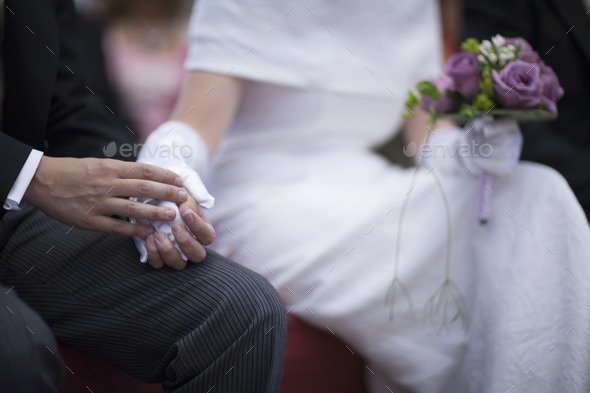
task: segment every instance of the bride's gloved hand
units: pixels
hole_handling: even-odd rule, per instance
[[[178,121],[169,121],[157,128],[147,139],[139,154],[137,162],[152,164],[169,170],[177,174],[181,177],[184,186],[199,206],[208,209],[213,207],[214,199],[208,192],[198,174],[206,172],[208,161],[208,149],[199,134],[186,124]],[[148,262],[148,255],[152,266],[152,260],[161,259],[166,265],[170,261],[174,268],[180,265],[176,257],[175,252],[185,261],[188,259],[178,241],[173,231],[175,224],[182,223],[192,236],[195,241],[199,240],[197,234],[189,229],[196,225],[207,228],[210,232],[214,230],[203,214],[189,208],[190,216],[196,219],[197,223],[187,226],[177,205],[171,201],[143,198],[135,198],[138,202],[173,208],[176,214],[172,221],[157,221],[153,220],[142,222],[152,224],[156,231],[156,235],[148,240],[151,246],[155,245],[159,255],[154,254],[154,247],[149,247],[146,238],[135,237],[134,242],[140,254],[140,262]],[[208,244],[213,240],[207,235],[202,235],[209,242],[204,244]],[[152,241],[164,239],[159,233],[163,233],[168,238],[163,241]],[[177,251],[169,250],[170,243],[175,247]],[[191,260],[195,260],[195,256],[191,256]],[[153,252],[148,254],[148,248]],[[179,224],[176,228],[183,228]],[[193,243],[191,249],[195,248]],[[197,262],[203,259],[203,256]]]
[[[469,146],[471,154],[460,156],[465,166],[473,173],[477,175],[486,172],[496,175],[507,175],[517,164],[521,154],[523,139],[518,123],[514,120],[508,119],[503,119],[495,120],[488,116],[481,118],[475,119],[467,124],[464,128],[465,132],[461,139],[461,143]]]
[[[517,121],[506,119],[493,120],[490,116],[471,120],[465,127],[449,127],[435,131],[420,149],[419,161],[429,168],[433,167],[444,173],[466,173],[477,176],[485,172],[496,175],[504,175],[510,172],[518,163],[522,147],[522,136]]]

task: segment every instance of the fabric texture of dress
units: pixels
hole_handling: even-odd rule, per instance
[[[342,338],[368,361],[367,377],[371,392],[520,392],[588,391],[590,380],[590,230],[580,207],[563,178],[548,167],[523,162],[509,175],[495,180],[491,221],[482,227],[477,220],[480,179],[469,174],[457,159],[447,157],[417,170],[391,165],[371,149],[400,129],[405,92],[420,79],[437,76],[441,71],[438,12],[435,1],[378,0],[370,3],[348,0],[334,2],[311,0],[307,2],[200,0],[194,10],[187,67],[247,79],[240,109],[214,159],[205,183],[217,202],[210,215],[218,236],[212,248],[265,276],[279,292],[290,312]]]

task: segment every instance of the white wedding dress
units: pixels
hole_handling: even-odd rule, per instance
[[[438,13],[435,1],[376,0],[369,2],[354,1],[198,0],[193,14],[188,69],[227,74],[247,80],[240,111],[213,161],[205,183],[217,202],[210,215],[218,236],[212,248],[265,276],[279,291],[289,312],[324,330],[336,334],[368,361],[367,374],[371,392],[589,392],[590,380],[590,230],[581,209],[565,181],[552,168],[522,162],[510,175],[495,180],[490,222],[482,227],[477,220],[480,181],[451,159],[457,170],[439,170],[436,165],[413,170],[391,165],[370,150],[389,137],[400,127],[405,92],[420,79],[436,76],[441,72]]]

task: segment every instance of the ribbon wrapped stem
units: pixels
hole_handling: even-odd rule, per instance
[[[491,197],[493,193],[492,189],[494,181],[494,175],[484,170],[481,175],[481,179],[479,201],[478,218],[479,222],[483,225],[487,223],[490,217],[491,211]]]

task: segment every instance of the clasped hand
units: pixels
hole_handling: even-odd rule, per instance
[[[155,219],[149,220],[141,219],[133,220],[142,223],[148,223],[156,229],[156,234],[152,234],[146,237],[134,237],[135,244],[140,253],[140,260],[143,262],[147,261],[153,268],[160,268],[166,265],[178,270],[185,268],[188,261],[199,262],[205,258],[206,252],[203,246],[211,243],[215,236],[215,231],[202,209],[190,194],[185,202],[178,204],[166,200],[150,198],[139,199],[146,205],[172,209],[178,213],[172,221]]]
[[[213,239],[215,234],[213,228],[194,199],[181,185],[183,181],[178,175],[168,170],[151,165],[106,159],[84,158],[58,158],[44,156],[22,200],[37,207],[47,215],[61,222],[83,229],[137,237],[147,239],[148,263],[156,269],[167,265],[178,270],[186,267],[186,262],[166,234],[157,234],[153,226],[142,222],[129,222],[111,217],[115,215],[132,219],[166,222],[173,222],[171,228],[174,238],[182,251],[191,261],[198,262],[204,259],[205,253],[203,246],[209,244]],[[151,198],[168,202],[159,206],[126,199],[127,197]]]

